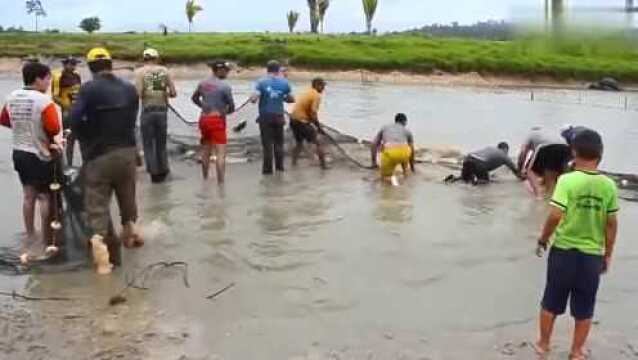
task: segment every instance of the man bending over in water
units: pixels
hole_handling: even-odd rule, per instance
[[[377,168],[377,156],[380,151],[381,164],[380,169],[381,176],[384,181],[392,183],[392,185],[397,186],[398,182],[394,174],[397,165],[401,165],[405,176],[408,177],[408,163],[412,172],[415,172],[414,153],[414,142],[412,133],[406,128],[408,120],[406,114],[400,113],[395,116],[395,123],[382,128],[374,139],[371,150],[372,166]]]
[[[321,100],[321,95],[325,89],[326,83],[323,79],[319,78],[312,79],[312,86],[301,96],[296,101],[291,117],[290,126],[293,132],[296,142],[296,146],[293,151],[292,156],[292,165],[296,165],[302,150],[304,141],[314,144],[316,148],[316,152],[322,169],[327,169],[323,148],[319,139],[317,133],[324,133],[319,120],[318,113]]]
[[[470,183],[474,185],[487,184],[490,180],[489,173],[503,166],[507,166],[518,178],[522,178],[514,163],[508,155],[509,149],[509,145],[505,142],[500,142],[497,147],[488,147],[471,153],[466,156],[463,162],[462,172],[460,177],[448,176],[445,180],[446,183],[453,183],[462,179],[465,183]]]
[[[544,132],[538,127],[534,127],[526,140],[519,155],[518,164],[519,171],[526,176],[529,183],[531,192],[538,198],[542,198],[544,194],[547,194],[551,196],[558,178],[566,169],[571,158],[571,152],[568,144],[561,137]],[[541,189],[542,184],[545,188],[545,193]]]

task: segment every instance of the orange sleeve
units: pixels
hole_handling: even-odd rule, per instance
[[[5,105],[2,109],[2,110],[0,113],[0,125],[3,126],[10,128],[11,128],[10,114],[9,113]]]
[[[42,120],[44,128],[48,135],[53,136],[58,134],[61,130],[61,124],[59,116],[58,111],[54,103],[50,103],[42,112]]]

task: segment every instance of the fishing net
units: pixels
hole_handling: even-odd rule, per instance
[[[17,247],[7,247],[0,249],[0,272],[7,274],[20,274],[35,271],[56,272],[67,271],[88,266],[90,257],[88,241],[93,234],[87,220],[87,213],[84,200],[84,173],[82,169],[67,167],[57,178],[62,187],[60,191],[52,194],[57,198],[51,204],[57,208],[53,209],[57,214],[57,219],[63,227],[56,233],[54,244],[60,249],[56,256],[48,258],[43,258],[30,262],[28,266],[21,266],[19,258],[20,254],[18,250],[21,239],[16,239]],[[113,224],[110,220],[109,232],[105,241],[109,246],[111,261],[115,264],[120,264],[120,253]]]
[[[227,120],[228,128],[227,163],[251,162],[261,160],[262,150],[258,124],[256,122],[258,115],[258,106],[251,104],[247,104],[238,111],[228,116]],[[180,159],[196,160],[200,142],[199,130],[197,123],[197,113],[193,113],[192,109],[183,109],[172,108],[169,114],[169,154]],[[369,143],[345,134],[334,128],[324,125],[325,135],[321,136],[329,161],[347,164],[360,168],[369,168]],[[287,152],[295,146],[294,137],[290,128],[286,125],[285,136],[285,141]],[[313,157],[313,150],[310,146],[306,146],[306,152],[302,153],[302,157]],[[242,131],[233,131],[239,124]]]

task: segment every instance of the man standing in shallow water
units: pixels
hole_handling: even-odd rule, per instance
[[[65,130],[70,129],[71,115],[71,109],[81,85],[81,76],[77,73],[76,68],[80,61],[72,56],[62,60],[63,67],[61,71],[57,71],[53,72],[52,77],[51,91],[53,99],[60,107],[62,111],[62,122]],[[68,165],[72,166],[73,162],[76,139],[75,135],[71,131],[66,137],[66,160]]]
[[[225,170],[227,135],[227,115],[235,112],[235,105],[232,93],[232,87],[226,82],[230,69],[230,65],[225,61],[217,60],[208,64],[213,73],[212,76],[200,83],[191,98],[194,104],[198,106],[201,110],[201,114],[199,122],[199,126],[201,134],[201,154],[202,174],[204,179],[208,180],[211,154],[214,148],[217,180],[218,184],[223,184],[225,181]]]
[[[279,62],[275,61],[270,61],[267,65],[267,75],[259,80],[256,85],[256,93],[251,97],[251,101],[255,104],[259,100],[259,116],[257,120],[259,124],[263,151],[263,159],[262,174],[267,175],[273,174],[273,155],[274,157],[274,168],[280,172],[284,172],[284,135],[285,117],[284,102],[290,103],[294,103],[294,98],[291,94],[292,90],[286,78],[280,76],[281,66]]]
[[[297,99],[292,112],[290,126],[295,137],[296,145],[292,155],[292,164],[295,166],[302,150],[304,141],[314,144],[316,148],[316,152],[322,169],[327,169],[324,150],[322,145],[318,137],[318,133],[323,134],[323,130],[319,121],[318,113],[322,94],[326,86],[326,82],[320,78],[316,78],[312,80],[312,86],[302,96]]]
[[[11,93],[4,106],[0,111],[0,125],[11,128],[13,135],[13,156],[14,167],[18,174],[23,187],[23,218],[27,236],[20,259],[22,263],[27,263],[29,259],[27,242],[35,240],[35,208],[37,202],[40,206],[43,237],[45,241],[49,241],[51,229],[49,224],[51,208],[50,184],[54,182],[54,170],[52,150],[62,151],[61,140],[59,136],[62,126],[56,106],[46,93],[51,83],[51,73],[48,67],[38,62],[28,62],[22,68],[24,88]]]
[[[119,246],[118,242],[107,244],[103,243],[109,232],[111,196],[115,193],[120,212],[123,229],[122,235],[124,246],[130,248],[143,246],[143,241],[137,230],[136,175],[136,162],[137,154],[135,134],[135,128],[139,106],[139,98],[133,85],[115,76],[112,72],[112,60],[108,50],[101,48],[94,48],[87,54],[87,61],[94,78],[82,86],[72,112],[72,125],[85,151],[86,166],[85,199],[89,225],[94,233],[90,240],[99,275],[111,273],[112,266],[108,255],[103,257],[106,246],[114,250]]]
[[[143,52],[144,66],[137,71],[135,84],[142,104],[142,110],[140,121],[142,139],[146,168],[154,184],[164,182],[170,171],[167,150],[167,122],[168,100],[177,96],[175,86],[166,67],[159,65],[160,57],[158,50],[150,48]]]

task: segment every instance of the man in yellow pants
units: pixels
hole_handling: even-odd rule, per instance
[[[412,133],[406,128],[408,119],[405,114],[400,113],[395,116],[395,123],[393,124],[384,126],[379,132],[373,141],[371,154],[373,167],[378,167],[377,162],[377,156],[380,153],[381,164],[380,169],[381,176],[383,180],[397,187],[398,181],[394,174],[397,165],[401,165],[404,175],[408,177],[408,164],[412,172],[415,172],[414,159],[414,141]]]

